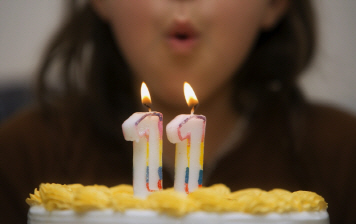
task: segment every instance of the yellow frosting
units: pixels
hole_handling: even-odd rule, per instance
[[[145,199],[141,199],[134,196],[132,186],[128,185],[119,185],[110,188],[102,185],[98,185],[84,186],[80,184],[64,185],[63,184],[40,184],[39,190],[35,190],[26,201],[30,206],[43,205],[48,211],[72,209],[79,212],[110,208],[119,211],[123,211],[134,208],[139,209],[149,209],[176,216],[181,216],[193,211],[222,212],[242,212],[252,214],[265,214],[271,212],[284,213],[289,212],[312,211],[320,211],[328,208],[324,198],[313,192],[303,191],[290,192],[282,189],[274,189],[269,191],[253,188],[231,192],[229,188],[222,184],[217,184],[210,187],[202,187],[187,195],[185,193],[177,192],[172,189],[168,189],[152,193]]]

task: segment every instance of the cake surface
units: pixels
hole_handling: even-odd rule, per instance
[[[326,210],[327,204],[323,198],[315,193],[306,191],[291,192],[280,189],[275,189],[268,191],[253,188],[231,192],[229,188],[221,184],[200,188],[188,195],[168,189],[150,194],[146,199],[137,198],[133,194],[132,186],[126,185],[120,185],[110,188],[101,185],[85,186],[78,184],[69,185],[51,184],[41,184],[39,190],[35,190],[26,201],[31,207],[28,216],[28,223],[34,224],[45,223],[101,223],[126,224],[133,223],[204,223],[253,223],[257,224],[262,223],[302,223],[325,224],[329,223],[328,214]]]

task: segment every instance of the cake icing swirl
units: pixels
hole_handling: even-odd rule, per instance
[[[172,188],[152,193],[145,199],[138,198],[133,195],[133,188],[129,185],[120,185],[112,187],[97,185],[84,186],[80,184],[65,185],[45,183],[40,185],[39,189],[35,190],[26,201],[30,206],[43,206],[47,211],[60,210],[67,210],[71,209],[77,212],[86,212],[96,210],[112,209],[115,211],[125,211],[131,209],[138,209],[153,210],[174,216],[182,216],[193,212],[200,211],[221,213],[226,212],[239,212],[251,214],[284,213],[310,211],[326,211],[327,205],[323,197],[313,192],[305,191],[298,191],[292,192],[281,189],[275,189],[267,191],[256,188],[252,188],[231,192],[227,186],[220,184],[200,188],[188,195],[183,193],[174,191]]]

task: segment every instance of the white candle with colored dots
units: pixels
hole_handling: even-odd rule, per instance
[[[204,146],[206,119],[204,115],[195,115],[194,111],[198,104],[198,101],[192,88],[188,83],[184,83],[184,93],[188,106],[191,107],[191,114],[183,114],[176,117],[168,124],[166,128],[168,140],[172,143],[176,144],[175,171],[174,188],[177,191],[184,192],[188,194],[198,188],[202,186],[203,170]]]
[[[160,112],[151,112],[151,101],[148,89],[145,83],[142,83],[141,92],[142,103],[149,108],[149,112],[137,112],[131,115],[122,125],[123,132],[125,140],[129,141],[133,141],[133,183],[134,195],[138,197],[145,198],[152,192],[157,191],[162,189],[162,147],[163,117]]]

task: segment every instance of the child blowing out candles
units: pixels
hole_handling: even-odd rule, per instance
[[[139,90],[135,88],[144,80],[150,88],[155,110],[160,111],[168,122],[187,111],[181,87],[185,80],[192,85],[200,103],[199,111],[210,121],[206,129],[204,149],[204,186],[222,182],[234,190],[255,187],[264,189],[281,188],[293,191],[302,189],[316,192],[324,197],[327,202],[331,223],[356,223],[356,177],[356,120],[354,116],[329,106],[307,102],[298,86],[298,78],[312,60],[315,44],[315,30],[312,7],[309,0],[135,0],[125,1],[93,0],[83,2],[69,1],[69,8],[65,22],[56,33],[45,54],[39,70],[37,86],[38,102],[3,124],[0,129],[0,190],[2,200],[0,210],[3,223],[25,223],[28,208],[24,200],[33,189],[43,182],[117,185],[121,183],[132,184],[132,143],[125,141],[122,135],[121,124],[136,111],[148,111],[137,101]],[[163,171],[165,189],[173,186],[175,157],[174,145],[163,136]]]

